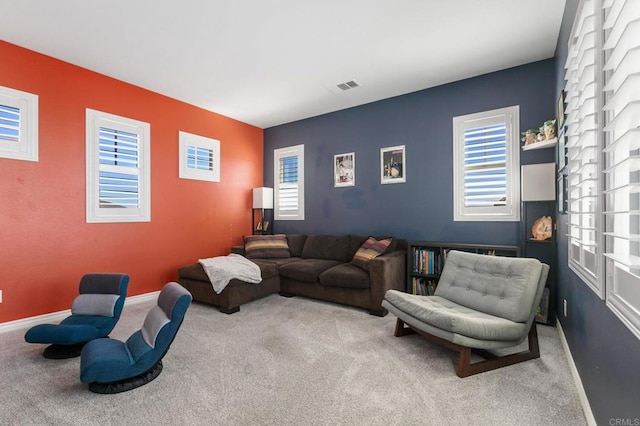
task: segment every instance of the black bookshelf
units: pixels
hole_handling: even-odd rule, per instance
[[[455,250],[488,255],[515,257],[520,257],[520,247],[516,246],[504,245],[476,244],[431,242],[425,241],[412,241],[408,243],[407,280],[407,286],[406,290],[408,293],[422,295],[432,295],[435,290],[445,263],[447,254],[451,250]]]
[[[557,251],[556,237],[557,233],[556,214],[557,205],[555,200],[550,201],[527,201],[522,203],[521,210],[522,214],[521,227],[522,236],[521,234],[522,244],[521,251],[524,257],[536,258],[542,262],[550,266],[546,284],[536,319],[538,323],[554,326],[556,319],[556,313],[554,308],[556,305],[556,263]],[[550,217],[552,222],[551,236],[546,239],[535,239],[532,228],[538,219],[545,216]]]

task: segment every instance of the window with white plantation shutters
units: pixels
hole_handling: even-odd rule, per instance
[[[220,141],[180,131],[179,134],[179,178],[209,181],[216,182],[220,182]]]
[[[274,150],[274,195],[275,199],[274,212],[274,218],[277,220],[304,220],[304,144],[295,146],[284,148]]]
[[[139,140],[137,134],[100,126],[99,131],[99,204],[100,208],[139,208],[139,169],[138,165],[139,151]]]
[[[612,310],[640,339],[640,0],[608,0],[603,2],[603,59],[604,133],[605,221],[606,303]]]
[[[141,222],[150,221],[150,168],[149,155],[150,125],[146,123],[93,110],[87,109],[86,113],[87,193],[87,222]]]
[[[599,14],[594,0],[587,0],[582,3],[578,11],[570,39],[566,67],[566,124],[568,168],[567,182],[568,200],[568,239],[569,267],[585,281],[600,297],[604,297],[604,286],[602,260],[599,254],[599,240],[601,232],[600,217],[601,203],[600,182],[601,168],[599,161],[600,132],[598,128],[600,101],[597,76],[599,63],[598,48],[599,35],[597,30]]]
[[[520,203],[519,184],[519,106],[514,106],[501,109],[457,117],[453,118],[454,134],[454,221],[520,221],[519,207]]]
[[[30,161],[38,161],[38,96],[33,94],[5,87],[0,86],[0,157]]]
[[[569,267],[585,281],[601,298],[606,299],[606,304],[636,336],[640,339],[640,0],[582,0],[578,8],[569,43],[566,78],[568,171],[568,187]]]

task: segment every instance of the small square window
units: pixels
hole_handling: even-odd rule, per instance
[[[0,86],[0,157],[38,162],[38,96],[33,94]]]
[[[179,178],[220,182],[220,141],[180,131],[179,134]]]

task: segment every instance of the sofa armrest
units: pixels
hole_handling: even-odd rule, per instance
[[[244,256],[245,254],[245,250],[244,245],[240,245],[238,246],[232,246],[231,249],[231,253],[240,255]]]
[[[406,250],[399,250],[377,257],[371,260],[369,269],[370,287],[372,301],[377,305],[381,305],[384,296],[388,290],[393,289],[401,291],[406,291]]]

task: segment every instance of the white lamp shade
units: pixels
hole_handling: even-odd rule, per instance
[[[253,188],[253,209],[273,209],[273,189],[265,187],[260,187],[258,188]]]
[[[521,169],[521,180],[522,184],[521,191],[521,195],[522,201],[550,201],[556,199],[556,173],[556,163],[543,163],[539,164],[523,165]]]

